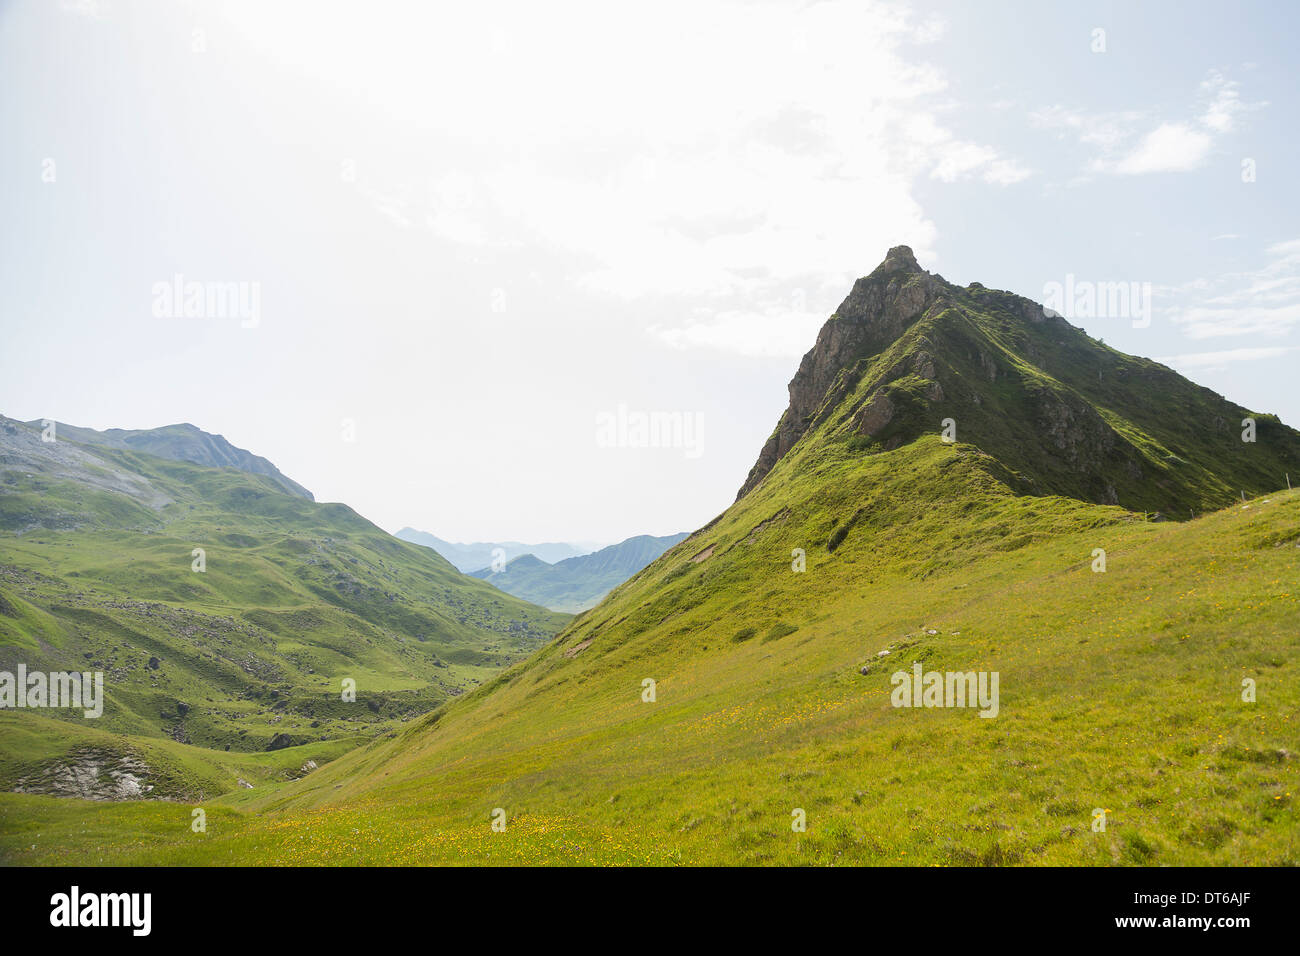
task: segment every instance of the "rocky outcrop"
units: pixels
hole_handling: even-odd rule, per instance
[[[1056,450],[1061,460],[1073,468],[1083,469],[1094,463],[1105,461],[1118,444],[1123,441],[1095,409],[1082,399],[1068,398],[1052,391],[1040,392],[1038,404],[1038,424],[1045,442]]]
[[[896,408],[886,392],[879,391],[861,408],[856,417],[855,423],[857,432],[862,435],[874,436],[880,433],[891,421]]]
[[[893,343],[953,288],[940,277],[921,270],[910,247],[898,246],[890,249],[886,259],[869,275],[856,281],[850,294],[821,329],[814,347],[805,355],[789,386],[789,405],[738,494],[737,500],[750,492],[816,421],[819,410],[832,407],[858,383],[853,369],[859,360],[877,354]],[[933,359],[929,359],[928,376],[934,376]]]
[[[13,786],[14,792],[97,800],[133,800],[149,798],[154,788],[148,781],[149,768],[143,761],[133,755],[92,748],[86,748],[45,764],[41,768],[18,779]]]

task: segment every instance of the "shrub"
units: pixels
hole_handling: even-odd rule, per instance
[[[787,636],[796,632],[799,628],[782,621],[777,621],[771,627],[764,636],[762,642],[765,643]]]

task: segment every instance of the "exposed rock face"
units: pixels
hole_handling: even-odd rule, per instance
[[[934,379],[936,375],[936,369],[933,357],[927,352],[923,350],[917,353],[913,359],[913,371],[918,375],[924,378],[930,379]]]
[[[876,393],[871,400],[859,412],[856,421],[858,434],[873,436],[879,433],[892,419],[895,410],[892,402],[887,394],[882,391]]]
[[[884,261],[869,275],[856,281],[850,294],[821,329],[814,347],[806,354],[789,386],[790,404],[736,497],[743,497],[762,480],[780,458],[784,456],[815,421],[819,409],[832,406],[858,382],[852,371],[857,360],[883,351],[951,289],[944,280],[921,269],[908,246],[892,247]],[[931,359],[925,377],[934,378],[934,367]]]
[[[69,755],[66,759],[54,761],[18,780],[13,788],[17,792],[96,800],[130,800],[147,798],[155,788],[147,782],[149,769],[141,760],[129,755],[91,748],[86,748]]]
[[[170,497],[143,477],[102,459],[71,442],[57,440],[61,433],[57,430],[49,434],[53,441],[43,440],[46,430],[39,421],[30,425],[0,416],[0,483],[31,476],[73,480],[98,490],[123,494],[154,510],[158,510],[173,502]],[[50,524],[55,527],[77,526],[77,515],[68,515],[66,524],[48,518],[31,518],[30,527]],[[14,530],[27,530],[23,522],[11,518],[10,525]]]
[[[1044,393],[1039,403],[1039,424],[1044,440],[1058,451],[1062,460],[1074,468],[1082,468],[1090,463],[1104,460],[1118,446],[1119,437],[1094,408],[1081,400],[1067,401],[1052,393]]]

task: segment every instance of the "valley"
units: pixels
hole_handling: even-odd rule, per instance
[[[89,670],[105,675],[104,715],[96,720],[63,719],[59,711],[1,711],[0,785],[29,789],[42,780],[77,777],[60,770],[108,754],[142,763],[154,797],[198,798],[299,775],[309,760],[319,764],[480,684],[545,642],[567,619],[463,577],[434,553],[394,539],[343,505],[319,504],[284,484],[289,479],[70,440],[43,441],[39,428],[0,418],[0,670]],[[342,698],[345,678],[359,690],[352,702]]]

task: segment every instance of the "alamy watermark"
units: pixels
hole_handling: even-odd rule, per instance
[[[152,313],[156,318],[177,319],[238,319],[242,328],[257,328],[261,320],[261,283],[256,281],[205,281],[187,280],[178,272],[170,281],[155,282],[152,287]]]
[[[82,708],[86,718],[99,718],[103,712],[103,672],[29,672],[24,664],[18,664],[16,673],[0,670],[0,709],[23,708]]]
[[[648,411],[632,410],[625,404],[620,403],[614,411],[603,411],[596,414],[596,443],[599,448],[682,448],[687,459],[699,458],[702,453],[702,416],[699,412],[679,411]]]
[[[114,893],[82,893],[78,885],[73,885],[68,893],[56,893],[50,898],[51,910],[49,921],[52,927],[127,927],[136,937],[148,936],[151,931],[151,892]]]
[[[999,672],[923,672],[921,663],[915,662],[911,673],[899,670],[890,677],[895,688],[891,695],[893,707],[980,707],[979,717],[992,718],[999,714]]]
[[[1132,320],[1132,328],[1148,328],[1151,322],[1152,286],[1151,282],[1121,281],[1097,282],[1077,279],[1072,273],[1066,275],[1064,282],[1050,281],[1043,286],[1043,305],[1046,316],[1073,319],[1114,318]]]

